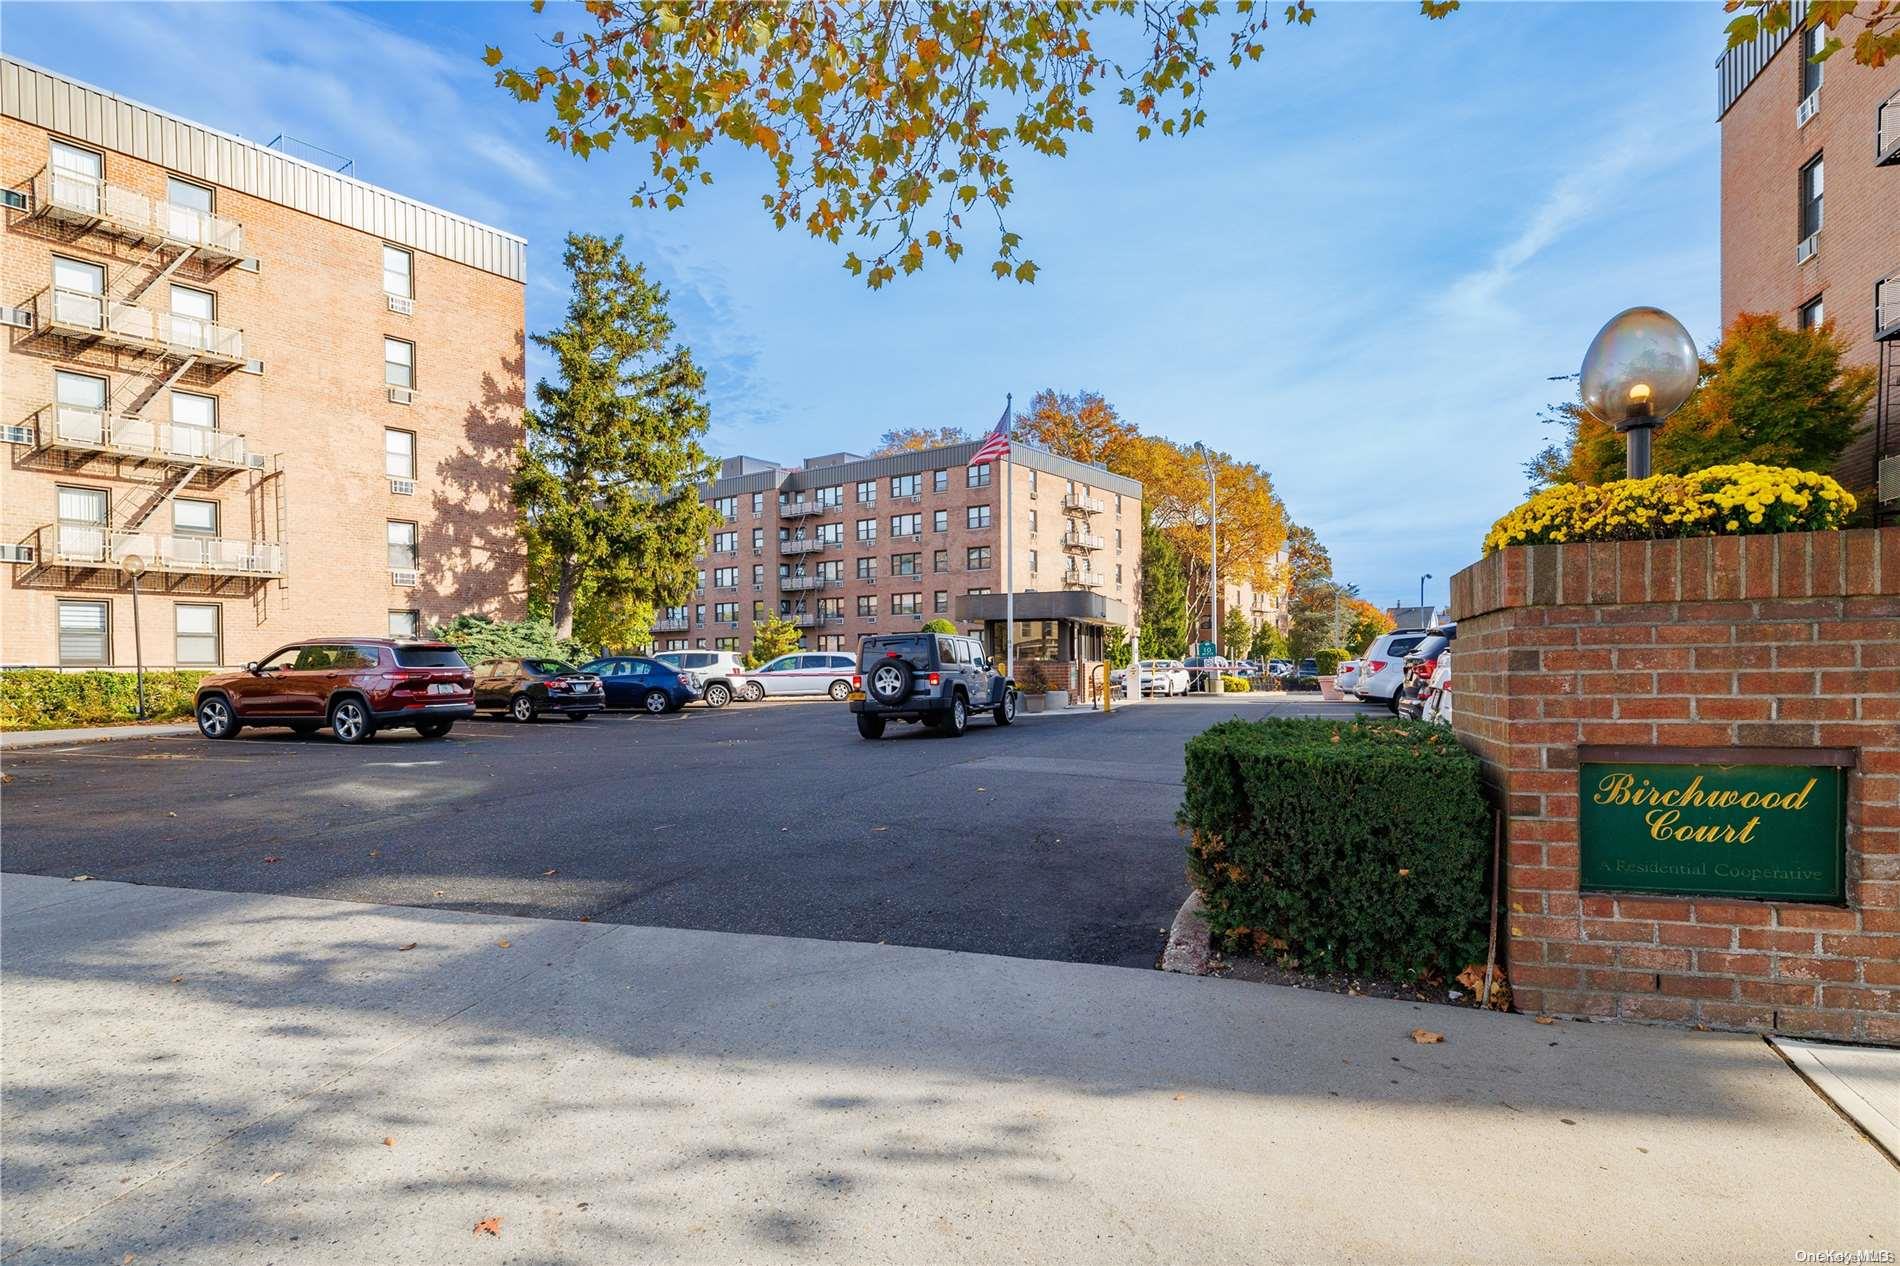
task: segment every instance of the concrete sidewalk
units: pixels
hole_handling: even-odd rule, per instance
[[[1900,1248],[1900,1173],[1757,1038],[1527,1019],[1142,971],[891,947],[540,920],[7,875],[0,882],[4,1081],[4,1252],[19,1262],[327,1263],[1420,1261],[1528,1262],[1791,1261],[1796,1250]],[[1419,1026],[1444,1033],[1440,1046],[1412,1042]]]
[[[177,736],[197,733],[195,724],[187,721],[174,723],[134,724],[41,730],[0,732],[0,751],[31,748],[61,746],[110,740]]]

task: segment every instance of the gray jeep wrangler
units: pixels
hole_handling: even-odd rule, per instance
[[[977,637],[920,632],[866,637],[860,644],[858,671],[848,700],[862,738],[880,739],[889,720],[917,723],[960,737],[974,713],[988,711],[999,726],[1011,724],[1017,712],[1018,691],[986,654]]]

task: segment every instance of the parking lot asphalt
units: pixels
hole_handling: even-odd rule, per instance
[[[464,722],[442,741],[394,730],[358,748],[266,729],[219,744],[192,735],[20,752],[7,756],[2,868],[8,872],[615,923],[894,944],[1150,968],[1188,886],[1176,827],[1185,740],[1221,718],[1317,712],[1349,716],[1356,708],[1281,697],[1150,702],[1109,715],[1027,717],[1008,729],[977,721],[960,740],[905,726],[878,743],[860,740],[842,704],[770,702],[667,716],[603,715],[588,721]]]

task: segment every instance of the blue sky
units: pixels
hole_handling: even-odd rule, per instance
[[[479,59],[485,43],[528,57],[537,35],[580,22],[574,12],[534,17],[526,5],[7,5],[5,51],[197,120],[264,141],[282,131],[354,157],[358,176],[520,233],[529,240],[528,326],[545,329],[561,313],[560,237],[571,228],[618,234],[672,292],[682,335],[708,369],[715,451],[781,458],[868,447],[891,426],[993,424],[1007,391],[1096,389],[1145,430],[1208,443],[1268,467],[1293,516],[1318,530],[1342,576],[1379,604],[1444,594],[1448,575],[1475,558],[1484,529],[1525,494],[1520,465],[1545,440],[1535,414],[1571,388],[1547,378],[1572,371],[1602,320],[1636,302],[1668,307],[1706,344],[1718,318],[1718,145],[1712,76],[1724,24],[1719,4],[1474,4],[1436,24],[1406,4],[1321,3],[1310,28],[1273,30],[1262,62],[1212,81],[1207,129],[1183,141],[1135,142],[1126,116],[1100,97],[1098,129],[1064,160],[1018,160],[1011,224],[1043,271],[1033,287],[989,279],[987,243],[874,294],[843,272],[835,249],[771,226],[757,209],[768,175],[758,159],[728,152],[713,159],[718,183],[682,213],[631,209],[641,161],[630,150],[580,163],[545,144],[545,115],[499,94]]]

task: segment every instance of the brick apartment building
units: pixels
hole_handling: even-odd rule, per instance
[[[1132,627],[1139,615],[1141,484],[1016,442],[1008,463],[968,466],[978,441],[877,457],[838,452],[811,458],[795,468],[745,456],[729,459],[703,497],[719,514],[692,603],[662,612],[654,631],[659,649],[748,649],[756,622],[775,612],[801,625],[808,649],[851,651],[865,634],[917,628],[934,617],[948,618],[973,633],[1002,618],[980,600],[1004,594],[1004,477],[1011,477],[1019,652],[1031,658],[1084,661],[1100,658],[1100,633],[1109,625]]]
[[[1718,63],[1718,114],[1722,130],[1721,309],[1724,329],[1741,312],[1771,312],[1800,327],[1831,319],[1851,343],[1851,358],[1880,370],[1880,389],[1861,431],[1834,473],[1856,491],[1875,487],[1880,460],[1900,454],[1900,61],[1877,69],[1855,64],[1847,50],[1818,65],[1807,58],[1826,40],[1825,28],[1801,29],[1807,5],[1795,3],[1793,27],[1728,51]],[[1900,496],[1900,461],[1889,461],[1887,496]],[[1882,507],[1889,522],[1900,510],[1891,499]]]
[[[0,183],[6,192],[0,304],[6,338],[0,448],[0,659],[10,665],[129,667],[134,661],[131,573],[140,570],[139,635],[147,665],[242,664],[293,638],[336,633],[408,634],[464,610],[520,615],[522,565],[508,485],[522,414],[525,246],[522,239],[355,179],[343,172],[192,123],[14,59],[0,59]]]

